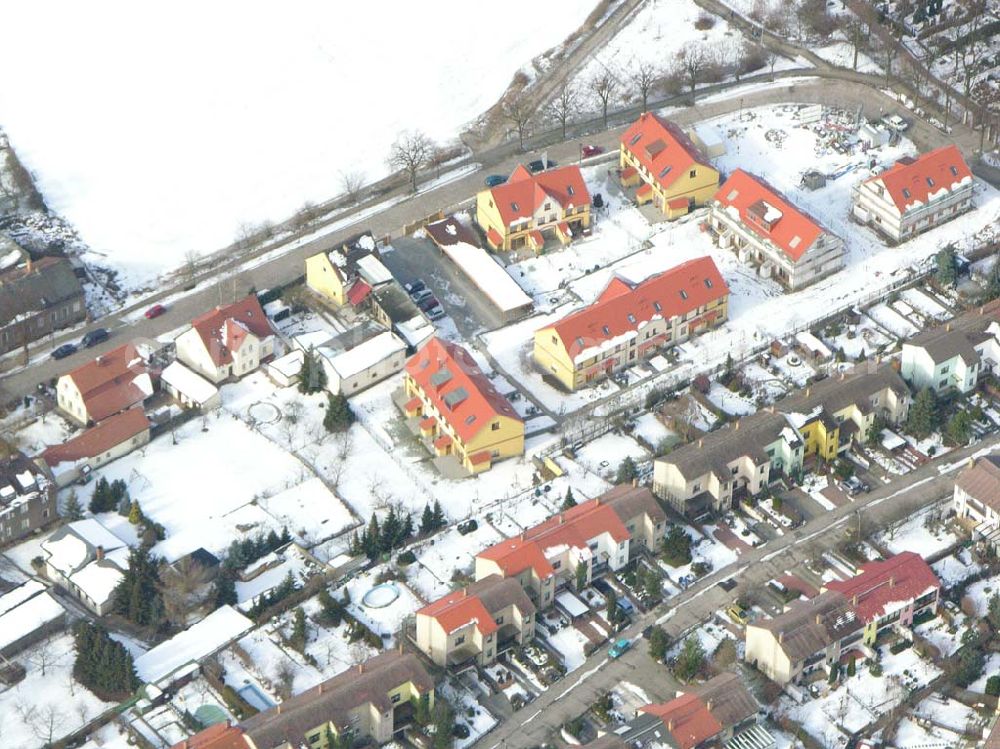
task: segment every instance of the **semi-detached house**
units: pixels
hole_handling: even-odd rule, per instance
[[[1000,326],[994,313],[988,314],[975,312],[963,316],[943,326],[923,332],[903,344],[900,371],[903,378],[917,390],[929,388],[939,394],[953,388],[963,394],[972,392],[976,387],[982,372],[993,372],[1000,361]]]
[[[727,320],[729,290],[711,257],[703,257],[688,261],[635,285],[615,276],[592,304],[535,333],[533,355],[541,370],[554,377],[568,390],[574,390],[628,367],[668,346],[679,343],[698,333],[717,326]]]
[[[637,187],[636,199],[639,204],[651,203],[670,219],[685,215],[692,209],[709,203],[719,186],[719,175],[691,139],[675,124],[648,112],[643,114],[622,134],[620,142],[620,181],[624,187]]]
[[[497,252],[529,248],[539,254],[543,249],[547,238],[552,236],[562,245],[569,243],[575,234],[589,227],[591,198],[579,166],[567,166],[532,174],[524,165],[519,165],[504,184],[479,192],[476,203],[476,221],[486,236],[489,247]]]
[[[958,519],[970,522],[973,526],[973,537],[984,539],[994,547],[1000,545],[1000,458],[993,456],[984,456],[970,461],[969,465],[960,472],[955,481],[953,500],[953,508]]]
[[[522,455],[524,451],[524,423],[508,400],[499,393],[466,350],[455,344],[435,337],[428,341],[406,364],[404,379],[405,402],[403,409],[407,417],[416,420],[421,436],[427,440],[437,457],[454,456],[465,470],[474,474],[489,469],[495,461]]]
[[[971,171],[955,145],[948,145],[914,158],[907,156],[882,173],[863,181],[854,188],[852,199],[854,217],[895,242],[901,242],[943,223],[972,208],[974,181]]]
[[[709,224],[719,246],[736,252],[741,261],[759,265],[761,275],[774,278],[791,291],[799,289],[839,270],[844,266],[844,245],[841,239],[827,230],[805,212],[792,204],[776,190],[759,177],[738,169],[726,181],[714,196],[709,220]]]

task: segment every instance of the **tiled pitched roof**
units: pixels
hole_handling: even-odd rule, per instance
[[[496,631],[499,627],[493,617],[494,613],[503,609],[510,605],[515,605],[523,615],[534,614],[535,607],[516,580],[502,577],[498,575],[490,575],[458,591],[453,592],[416,611],[417,616],[427,616],[436,619],[447,634],[471,623],[475,624],[480,633],[484,636]]]
[[[538,209],[547,201],[552,201],[564,209],[589,205],[590,195],[578,166],[568,166],[533,174],[524,165],[519,165],[513,172],[507,182],[490,190],[493,201],[505,225],[509,226],[514,221],[533,217]]]
[[[623,484],[614,487],[600,496],[601,502],[610,506],[617,514],[623,523],[627,520],[634,518],[641,513],[646,513],[654,523],[666,520],[666,514],[659,504],[650,488],[628,484]]]
[[[458,435],[463,442],[467,442],[499,416],[520,421],[520,417],[505,397],[500,394],[479,368],[472,356],[459,345],[433,337],[406,363],[406,372],[413,379]]]
[[[255,294],[251,294],[234,304],[218,307],[194,319],[192,323],[213,362],[219,367],[232,362],[232,351],[238,350],[246,338],[248,332],[261,339],[269,337],[273,332],[264,312]]]
[[[832,581],[826,584],[827,589],[841,593],[851,604],[859,618],[866,623],[884,615],[896,605],[903,605],[941,586],[940,582],[933,571],[920,555],[907,551],[881,561],[874,561],[864,565],[860,573],[846,581]]]
[[[558,336],[571,357],[576,358],[580,353],[624,335],[634,334],[638,327],[656,317],[667,319],[682,315],[729,295],[729,290],[713,260],[708,256],[688,261],[635,285],[631,285],[619,278],[614,278],[594,303],[558,321],[551,328]]]
[[[694,164],[709,166],[707,160],[690,138],[676,124],[663,119],[652,113],[647,112],[642,114],[621,136],[621,146],[633,154],[648,171],[656,182],[664,188],[668,188]]]
[[[785,413],[808,413],[820,405],[828,412],[833,414],[851,405],[868,408],[870,398],[886,389],[890,389],[901,397],[908,397],[909,389],[896,370],[886,363],[873,372],[868,370],[868,363],[862,362],[855,366],[853,370],[845,371],[814,383],[777,403],[776,408]]]
[[[617,543],[629,539],[628,532],[612,505],[597,499],[593,499],[566,510],[527,530],[518,538],[506,540],[484,550],[478,556],[496,562],[508,577],[516,575],[531,567],[541,580],[553,574],[554,570],[546,557],[546,551],[560,545],[576,549],[587,549],[590,541],[603,533],[609,533]]]
[[[839,592],[829,590],[808,601],[793,603],[788,610],[771,619],[754,623],[747,626],[763,628],[774,634],[781,648],[793,663],[805,659],[834,642],[862,628],[863,624],[846,598]]]
[[[142,402],[152,394],[152,384],[145,361],[132,344],[124,344],[71,371],[65,376],[71,379],[79,391],[90,418],[95,421],[99,421]]]
[[[232,725],[228,722],[213,725],[173,745],[170,749],[248,749],[249,745],[244,737],[244,732],[240,727]]]
[[[71,265],[66,259],[55,257],[44,257],[32,263],[30,269],[25,265],[9,269],[0,274],[0,326],[6,325],[18,316],[28,312],[44,310],[71,299],[83,297],[83,291]]]
[[[149,428],[149,422],[141,408],[133,408],[108,418],[77,436],[60,445],[52,446],[43,451],[41,457],[49,467],[54,467],[61,463],[94,457],[124,442]]]
[[[824,231],[817,221],[785,199],[781,194],[762,179],[738,168],[718,190],[714,198],[726,209],[736,212],[741,223],[759,236],[770,241],[794,261],[798,261]]]
[[[974,498],[1000,513],[1000,458],[993,456],[986,456],[976,459],[972,465],[962,470],[955,482],[956,486],[964,491]]]
[[[963,183],[972,179],[972,174],[957,146],[951,144],[913,158],[908,157],[900,160],[885,172],[870,178],[866,182],[880,181],[885,187],[891,200],[899,211],[903,213],[916,206],[925,205],[942,192],[948,192]]]
[[[642,707],[641,711],[654,715],[660,719],[673,738],[673,742],[678,749],[692,749],[722,732],[723,726],[707,708],[705,704],[696,694],[688,693],[662,704],[653,704]]]

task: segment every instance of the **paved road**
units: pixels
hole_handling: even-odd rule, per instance
[[[824,551],[835,548],[860,521],[863,536],[913,514],[920,509],[952,495],[955,473],[969,456],[988,449],[998,451],[1000,435],[995,435],[978,445],[950,453],[887,485],[883,485],[846,506],[838,508],[773,541],[744,553],[738,561],[704,578],[662,606],[640,618],[623,635],[639,639],[642,629],[658,621],[674,640],[706,621],[741,595],[758,590],[769,580],[816,558]],[[645,641],[638,639],[633,649],[619,660],[609,660],[604,648],[589,659],[566,680],[553,686],[533,703],[478,742],[481,747],[513,749],[554,741],[561,726],[587,710],[599,696],[625,679],[655,693],[660,692],[668,676],[665,667],[654,664],[648,656]],[[716,583],[732,577],[737,584],[731,592],[724,591]]]

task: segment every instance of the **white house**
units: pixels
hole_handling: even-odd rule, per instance
[[[173,398],[186,408],[209,410],[217,407],[221,404],[221,400],[218,388],[210,382],[185,366],[179,361],[174,361],[164,369],[161,375],[161,384]]]
[[[192,321],[191,328],[180,335],[175,341],[178,360],[211,382],[217,384],[231,377],[239,378],[257,369],[262,362],[274,354],[274,332],[255,294],[251,294],[238,302],[224,307],[218,307]]]
[[[99,422],[113,415],[142,403],[153,394],[153,385],[145,359],[134,345],[130,343],[116,348],[73,370],[59,378],[56,385],[57,403],[60,410],[74,421],[83,425]]]
[[[852,200],[854,217],[859,221],[872,227],[893,241],[900,242],[943,223],[971,208],[974,185],[972,174],[956,145],[949,145],[914,158],[907,156],[882,173],[864,180],[854,188]]]
[[[114,590],[123,577],[127,566],[128,546],[92,517],[62,527],[40,545],[45,557],[45,572],[47,577],[81,601],[85,606],[99,616],[108,612],[112,608]]]
[[[36,463],[46,470],[58,487],[65,487],[99,467],[127,454],[150,441],[150,423],[141,408],[136,407],[110,417],[62,444],[49,447],[36,458]]]
[[[318,349],[327,377],[327,389],[334,394],[343,393],[348,396],[365,389],[402,370],[406,362],[406,344],[397,336],[391,332],[385,331],[345,351],[333,352],[326,348]]]
[[[993,543],[997,542],[1000,529],[1000,458],[993,456],[985,456],[972,461],[956,478],[953,497],[953,508],[958,519],[967,519],[974,523],[977,536],[987,538],[994,537]]]
[[[992,320],[984,330],[968,329],[950,324],[921,333],[903,345],[900,371],[903,378],[917,390],[928,388],[940,393],[952,388],[962,393],[974,391],[984,363],[986,371],[992,371],[1000,357],[1000,324]]]

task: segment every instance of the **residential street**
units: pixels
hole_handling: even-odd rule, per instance
[[[482,186],[483,174],[508,173],[518,164],[536,157],[540,150],[512,156],[507,148],[500,162],[490,162],[487,154],[477,155],[483,166],[474,173],[393,204],[356,222],[338,221],[338,228],[281,253],[278,248],[268,248],[264,257],[240,261],[255,266],[244,270],[226,270],[224,261],[216,270],[217,274],[199,282],[197,289],[186,294],[171,288],[113,316],[99,320],[87,328],[106,327],[113,333],[109,340],[90,349],[84,349],[63,360],[53,361],[47,353],[64,341],[78,341],[84,330],[49,338],[33,345],[31,367],[15,369],[0,381],[0,403],[34,392],[37,383],[48,381],[98,355],[136,337],[154,338],[185,325],[194,317],[221,302],[228,302],[245,293],[251,286],[262,289],[287,283],[303,275],[306,256],[334,248],[361,229],[370,229],[375,236],[399,235],[401,227],[441,209],[450,209],[470,199]],[[786,102],[821,103],[873,113],[901,110],[898,104],[869,85],[845,78],[869,78],[846,71],[831,71],[833,78],[750,89],[740,96],[737,89],[731,97],[677,110],[670,116],[684,126],[723,115],[739,109]],[[550,157],[563,164],[577,160],[581,142],[597,144],[607,149],[616,148],[620,125],[637,114],[634,109],[616,113],[609,130],[593,135],[570,139],[546,148]],[[970,155],[978,145],[978,135],[958,125],[949,137],[923,121],[915,121],[907,133],[920,149],[930,149],[953,139]],[[142,311],[156,301],[168,305],[167,313],[151,321],[142,317]],[[707,87],[702,95],[733,86]],[[12,364],[20,354],[12,354],[5,363]],[[655,108],[672,102],[666,101],[650,105]],[[790,71],[797,77],[808,71]],[[775,77],[793,77],[786,73]]]
[[[982,443],[946,454],[911,473],[858,498],[854,503],[835,509],[789,533],[743,554],[737,562],[712,573],[656,609],[639,618],[622,635],[635,640],[635,646],[620,659],[608,659],[606,646],[597,652],[564,681],[556,684],[511,719],[480,740],[477,745],[491,749],[529,747],[553,740],[564,723],[586,711],[599,696],[623,681],[629,681],[655,694],[659,684],[671,679],[666,667],[656,664],[649,658],[646,643],[641,637],[642,629],[654,623],[660,623],[674,641],[708,619],[742,594],[764,585],[770,580],[838,545],[849,528],[856,528],[860,512],[864,535],[906,517],[952,493],[955,474],[970,456],[988,451],[996,452],[1000,443],[1000,435],[994,435]],[[725,591],[716,584],[731,577],[738,583],[732,591]]]

